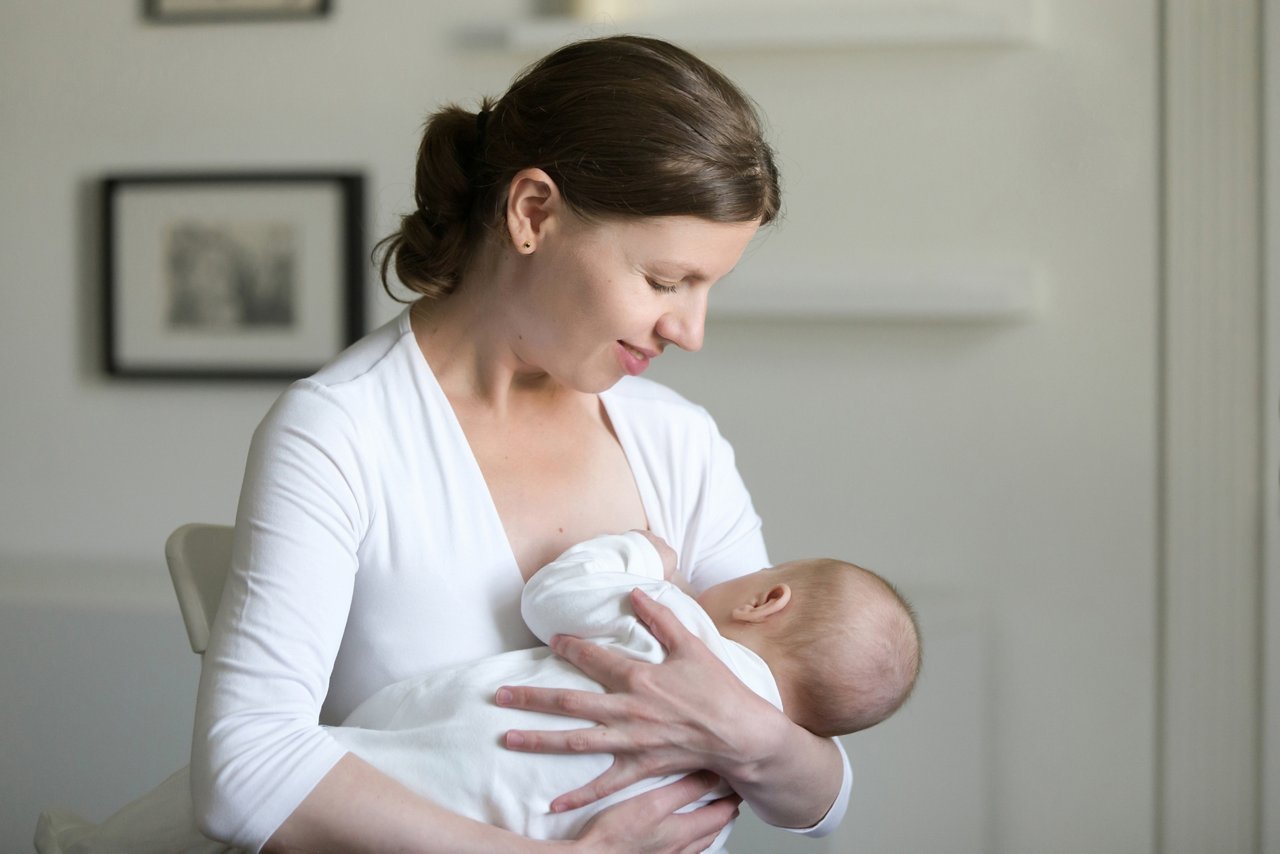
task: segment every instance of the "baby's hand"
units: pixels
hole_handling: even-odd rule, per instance
[[[664,573],[664,579],[670,581],[675,573],[677,558],[676,554],[671,546],[650,531],[636,529],[636,532],[641,534],[653,544],[658,553],[663,565]]]

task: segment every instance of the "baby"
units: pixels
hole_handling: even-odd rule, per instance
[[[672,610],[745,684],[813,733],[829,737],[865,729],[893,714],[911,692],[920,665],[920,645],[914,615],[889,584],[868,570],[834,560],[802,560],[763,570],[710,587],[694,600],[669,581],[677,565],[674,550],[653,534],[637,531],[597,538],[575,546],[535,574],[522,593],[522,613],[530,629],[546,644],[554,634],[574,634],[648,662],[662,662],[667,652],[631,610],[628,593],[638,587]],[[543,646],[498,655],[395,683],[374,694],[329,733],[348,749],[427,798],[454,811],[538,839],[572,839],[595,814],[611,804],[678,779],[675,775],[641,781],[582,809],[552,814],[550,800],[595,778],[613,763],[610,754],[531,754],[505,749],[501,738],[510,729],[577,729],[590,722],[496,706],[493,695],[499,685],[527,685],[601,691],[601,686]],[[35,843],[40,854],[103,852],[221,854],[235,850],[204,838],[195,827],[187,772],[185,768],[98,826],[60,809],[42,814]],[[726,827],[707,851],[720,850],[731,828]],[[729,794],[723,785],[700,800],[700,804]]]
[[[724,582],[691,599],[670,581],[677,560],[670,546],[651,534],[636,531],[597,538],[575,546],[535,574],[522,593],[522,613],[530,629],[546,644],[555,634],[573,634],[655,664],[665,658],[665,650],[631,610],[628,593],[637,586],[674,612],[745,684],[818,736],[832,736],[858,731],[886,719],[903,703],[914,685],[920,662],[920,641],[911,609],[885,580],[863,568],[831,559],[794,561]],[[609,754],[527,754],[504,749],[500,741],[508,729],[573,729],[591,725],[583,720],[498,707],[492,699],[498,685],[525,685],[599,691],[603,688],[544,647],[500,655],[393,684],[367,699],[331,734],[348,749],[429,799],[476,819],[540,839],[572,839],[591,817],[611,804],[678,779],[674,776],[644,780],[581,809],[560,813],[548,810],[550,800],[603,774],[614,760]],[[703,802],[729,794],[724,787],[705,796]],[[709,850],[719,850],[728,834],[727,827]]]

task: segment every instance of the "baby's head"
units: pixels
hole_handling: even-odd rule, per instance
[[[723,635],[748,647],[764,658],[777,681],[787,715],[817,735],[832,736],[858,731],[883,721],[901,706],[914,686],[920,665],[920,641],[915,617],[910,607],[889,583],[869,570],[836,560],[820,559],[785,563],[714,586],[696,597]]]

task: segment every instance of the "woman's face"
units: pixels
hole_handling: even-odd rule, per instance
[[[758,227],[758,223],[718,223],[691,216],[621,220],[592,224],[576,218],[561,218],[524,262],[529,265],[526,282],[528,301],[522,314],[514,346],[521,361],[547,373],[573,389],[593,394],[613,386],[623,375],[639,375],[670,343],[691,352],[701,349],[709,288],[735,266]]]

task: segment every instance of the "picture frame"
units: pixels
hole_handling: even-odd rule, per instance
[[[146,18],[156,23],[192,23],[296,20],[323,17],[329,14],[332,0],[143,0],[143,10]]]
[[[119,376],[165,378],[298,378],[310,374],[364,333],[364,294],[363,177],[354,173],[243,173],[137,174],[103,178],[103,315],[106,372]]]

